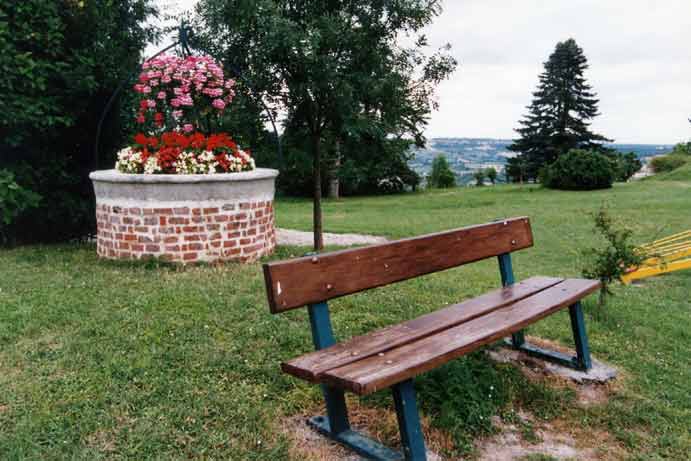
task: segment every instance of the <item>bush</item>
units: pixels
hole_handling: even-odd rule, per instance
[[[588,258],[588,262],[582,271],[583,277],[600,280],[602,284],[599,299],[600,307],[605,304],[606,296],[612,294],[609,286],[615,281],[619,280],[626,272],[628,268],[640,265],[644,259],[644,255],[637,251],[634,245],[630,241],[632,234],[631,230],[620,225],[610,215],[606,207],[602,206],[598,212],[594,215],[595,229],[606,241],[606,246],[599,248],[591,248],[583,250],[583,254]]]
[[[432,170],[428,178],[428,187],[433,188],[448,188],[456,186],[455,175],[451,169],[445,155],[438,155],[433,161],[432,166]]]
[[[11,239],[11,234],[9,231],[18,216],[27,209],[37,207],[41,199],[41,196],[17,184],[14,174],[7,170],[0,170],[0,243],[8,243]]]
[[[137,67],[141,52],[151,35],[144,22],[152,13],[152,0],[90,1],[23,0],[0,2],[0,67],[4,70],[0,83],[0,127],[0,167],[12,172],[17,184],[44,197],[37,207],[25,207],[6,230],[17,243],[36,241],[56,241],[89,235],[95,228],[93,193],[88,173],[101,165],[112,168],[115,150],[122,146],[123,133],[130,131],[123,129],[126,95],[116,101],[103,126],[100,163],[95,157],[94,150],[96,127],[106,102],[122,80]]]
[[[642,168],[643,164],[634,152],[630,152],[625,154],[614,151],[610,157],[615,173],[615,180],[621,182],[626,182],[637,172]]]
[[[590,190],[610,188],[615,178],[615,172],[611,161],[604,155],[595,151],[577,149],[573,149],[561,156],[544,170],[542,174],[542,181],[545,186],[553,189],[576,190]]]
[[[675,154],[666,155],[655,157],[651,160],[651,166],[654,172],[659,173],[665,172],[672,171],[686,164],[690,160],[683,155]]]
[[[485,170],[485,174],[492,184],[495,184],[498,174],[495,168],[494,167],[490,167]]]
[[[478,187],[484,186],[485,174],[485,170],[479,169],[481,170],[478,170],[473,173],[473,177],[475,180]]]

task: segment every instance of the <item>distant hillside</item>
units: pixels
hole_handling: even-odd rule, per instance
[[[476,169],[494,167],[500,174],[500,179],[504,181],[503,171],[506,160],[515,154],[505,149],[513,141],[502,139],[480,138],[434,138],[429,140],[427,146],[423,149],[414,149],[415,158],[409,162],[412,168],[423,176],[427,175],[431,169],[432,160],[439,154],[444,154],[456,174],[458,184],[464,184],[472,182],[472,174]],[[614,144],[608,145],[622,152],[634,152],[641,158],[664,154],[672,150],[673,145],[633,144]]]

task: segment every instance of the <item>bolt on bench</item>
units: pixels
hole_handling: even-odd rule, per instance
[[[270,263],[263,266],[269,304],[272,313],[279,313],[307,305],[315,351],[282,363],[283,372],[321,385],[326,403],[326,416],[311,417],[309,424],[321,433],[347,446],[363,456],[378,460],[426,460],[426,451],[419,420],[413,381],[413,377],[509,335],[513,346],[534,355],[585,371],[592,367],[580,300],[601,287],[599,281],[535,276],[515,284],[510,253],[534,245],[528,217],[520,217],[365,247]],[[342,296],[497,256],[503,288],[414,319],[338,343],[334,339],[327,301]],[[352,430],[348,420],[344,391],[365,395],[388,387],[392,388],[401,437],[403,452],[394,451]],[[522,330],[527,326],[565,307],[569,308],[577,355],[573,357],[539,348],[526,342]]]

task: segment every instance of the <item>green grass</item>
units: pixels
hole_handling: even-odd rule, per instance
[[[278,430],[285,417],[319,407],[319,388],[280,373],[279,362],[312,349],[306,312],[298,310],[274,317],[268,313],[259,264],[177,268],[163,265],[98,262],[92,245],[29,246],[0,252],[0,459],[288,459],[289,440]],[[476,354],[420,380],[419,391],[422,408],[436,426],[450,431],[457,441],[457,453],[471,453],[471,439],[492,429],[485,420],[494,413],[507,417],[521,407],[544,419],[564,418],[578,428],[609,431],[633,459],[683,459],[691,449],[691,302],[691,270],[653,279],[639,286],[619,287],[605,312],[596,312],[594,298],[585,303],[592,352],[598,358],[614,364],[624,371],[616,393],[606,405],[579,408],[567,391],[527,382],[513,367],[494,365]],[[588,215],[606,201],[612,212],[631,224],[640,242],[691,228],[691,183],[677,180],[637,182],[598,192],[556,192],[532,186],[504,186],[325,202],[325,228],[331,232],[357,232],[402,237],[519,215],[531,216],[536,247],[515,254],[514,265],[518,279],[537,274],[571,276],[580,274],[579,248],[597,244]],[[499,278],[496,261],[487,261],[336,300],[332,305],[336,333],[343,338],[416,316],[497,287]],[[309,201],[282,199],[276,206],[279,226],[308,230],[312,219]],[[530,328],[529,333],[571,345],[568,317],[563,311]],[[391,405],[388,393],[364,399],[364,405]],[[301,254],[305,249],[280,248],[275,259]]]

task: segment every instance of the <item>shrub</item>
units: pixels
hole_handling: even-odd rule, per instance
[[[14,174],[7,170],[0,170],[0,243],[7,243],[11,239],[11,235],[7,230],[14,222],[17,217],[24,211],[28,209],[37,207],[41,199],[41,196],[17,184]]]
[[[604,205],[598,212],[594,215],[595,231],[605,238],[606,245],[600,248],[590,248],[582,251],[588,260],[582,271],[584,277],[601,280],[602,286],[600,291],[599,302],[600,306],[605,306],[606,296],[612,294],[609,286],[615,281],[619,280],[626,272],[628,268],[640,265],[645,257],[638,251],[630,241],[632,234],[631,230],[622,226],[613,219]]]
[[[666,155],[655,157],[651,160],[651,166],[654,172],[658,173],[672,171],[686,164],[687,161],[690,161],[683,155],[675,154]]]
[[[13,172],[17,184],[42,196],[38,207],[24,208],[7,230],[14,233],[11,240],[21,243],[39,240],[55,241],[89,235],[95,228],[92,185],[88,178],[89,171],[102,166],[112,167],[115,151],[122,145],[125,120],[120,118],[127,95],[117,99],[103,124],[101,143],[102,162],[97,162],[94,152],[96,128],[105,104],[123,79],[136,68],[140,55],[151,35],[151,30],[145,21],[153,13],[151,0],[101,0],[85,1],[24,0],[0,2],[0,67],[4,70],[0,83],[0,118],[0,168]]]
[[[485,174],[492,184],[495,184],[498,174],[495,168],[494,167],[490,167],[485,170]]]
[[[473,178],[474,178],[476,182],[476,186],[481,187],[479,186],[484,186],[485,174],[485,170],[480,169],[480,170],[475,171],[473,174]]]
[[[444,155],[438,155],[433,161],[432,166],[432,170],[428,178],[428,187],[435,188],[448,188],[456,186],[455,180],[455,176],[449,165],[448,161]]]
[[[542,174],[542,181],[545,186],[553,189],[576,190],[587,190],[602,189],[611,187],[615,177],[614,169],[610,160],[604,155],[595,151],[573,149],[561,156],[544,170]]]
[[[625,182],[629,180],[632,176],[642,168],[643,164],[633,151],[625,154],[616,152],[609,158],[612,160],[615,173],[615,181]]]

